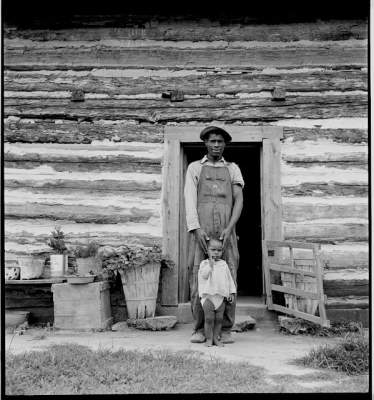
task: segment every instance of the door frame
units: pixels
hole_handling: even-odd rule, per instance
[[[181,227],[185,228],[185,224],[181,223],[185,218],[181,213],[183,206],[183,192],[181,171],[183,171],[184,156],[182,146],[191,143],[201,143],[200,133],[208,124],[203,125],[166,126],[164,132],[164,155],[162,169],[162,244],[163,252],[169,256],[175,263],[175,267],[171,270],[164,270],[162,276],[162,284],[161,303],[165,306],[174,306],[187,301],[188,295],[186,287],[188,287],[186,265],[182,266],[180,262],[181,256],[186,257],[180,250]],[[283,136],[283,128],[274,126],[234,125],[217,123],[213,125],[224,128],[232,137],[232,142],[239,143],[260,143],[261,181],[261,216],[262,240],[283,240],[282,225],[281,185],[280,165],[281,153],[280,149]]]

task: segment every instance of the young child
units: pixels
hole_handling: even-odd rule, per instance
[[[200,265],[198,275],[198,292],[204,312],[204,331],[206,339],[205,345],[210,347],[214,344],[218,346],[223,346],[223,344],[219,339],[221,332],[222,323],[225,306],[225,300],[231,303],[232,297],[236,292],[236,287],[227,264],[221,257],[223,252],[221,240],[211,238],[208,244],[208,251],[209,259],[203,260]]]

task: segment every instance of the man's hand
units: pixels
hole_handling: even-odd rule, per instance
[[[194,231],[195,237],[200,246],[206,254],[208,253],[207,240],[208,242],[209,238],[205,231],[200,228],[199,228],[195,230]]]
[[[224,250],[227,244],[228,244],[228,240],[231,234],[231,229],[227,228],[225,228],[222,232],[219,239],[223,241],[223,248]]]

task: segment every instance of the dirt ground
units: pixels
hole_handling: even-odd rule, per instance
[[[93,349],[105,349],[117,350],[121,348],[126,349],[146,351],[152,349],[167,349],[171,351],[188,350],[200,352],[203,357],[218,357],[230,362],[244,361],[256,366],[264,367],[270,379],[282,376],[297,380],[298,384],[311,391],[324,385],[338,387],[343,382],[348,383],[351,378],[343,374],[333,372],[326,374],[326,378],[321,381],[321,370],[312,369],[293,364],[293,360],[306,354],[313,348],[323,344],[334,344],[340,339],[297,335],[287,335],[280,333],[277,326],[269,324],[259,325],[252,330],[232,333],[235,343],[226,345],[222,348],[214,347],[208,348],[201,344],[190,343],[189,339],[192,331],[192,324],[178,324],[174,329],[167,331],[144,331],[126,327],[121,331],[90,332],[58,330],[50,330],[38,328],[27,329],[22,335],[6,333],[6,352],[21,353],[26,351],[43,350],[52,344],[74,343],[88,346]],[[362,388],[355,384],[353,391],[368,391],[365,383]]]

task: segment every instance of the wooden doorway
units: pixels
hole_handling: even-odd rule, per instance
[[[274,127],[216,125],[224,127],[233,136],[233,141],[225,150],[224,157],[229,161],[236,161],[239,165],[246,183],[245,196],[245,210],[237,227],[241,257],[238,273],[238,290],[244,295],[263,295],[263,277],[261,239],[282,240],[281,215],[280,169],[280,140],[283,134],[282,128]],[[188,163],[203,156],[205,148],[198,135],[205,126],[170,127],[165,127],[165,148],[163,170],[163,193],[162,197],[163,215],[163,249],[176,263],[176,267],[173,271],[169,271],[163,276],[162,305],[175,305],[189,301],[189,296],[187,262],[187,230],[185,220],[184,200],[183,196],[184,176]],[[255,195],[251,197],[251,185],[255,188]],[[252,225],[249,230],[248,224]]]

